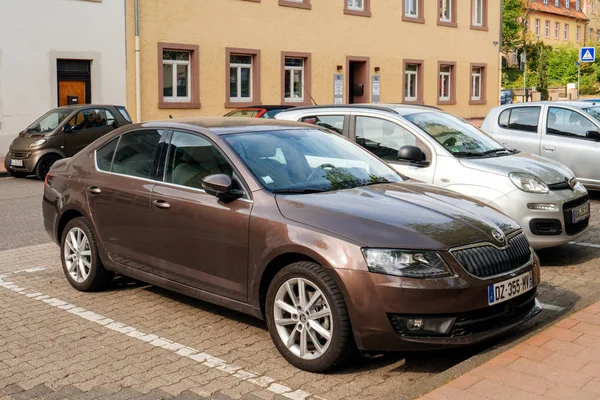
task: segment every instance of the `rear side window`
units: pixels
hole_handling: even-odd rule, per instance
[[[127,122],[132,123],[132,120],[128,112],[125,107],[115,107]]]
[[[498,120],[499,126],[505,129],[517,130],[537,133],[539,117],[541,109],[540,107],[517,107],[504,110],[500,115]]]
[[[113,161],[111,171],[119,174],[149,179],[151,178],[156,154],[160,140],[164,133],[162,130],[141,130],[127,133],[121,136]]]
[[[318,116],[310,116],[302,118],[301,122],[313,124],[320,126],[335,132],[339,134],[343,134],[344,128],[345,116],[341,115],[322,115]]]
[[[96,160],[98,169],[104,171],[110,171],[111,166],[114,154],[119,138],[117,137],[96,151]]]
[[[68,122],[73,131],[103,127],[114,124],[115,118],[111,112],[105,109],[87,109],[80,112]]]

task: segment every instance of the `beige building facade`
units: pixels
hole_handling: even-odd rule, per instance
[[[438,106],[465,118],[484,117],[499,101],[501,1],[495,0],[139,0],[136,23],[136,0],[126,0],[127,60],[127,106],[134,119],[149,120],[173,117],[204,116],[220,116],[237,107],[281,104],[296,105],[373,102],[416,103]],[[136,62],[136,26],[139,32],[139,66]]]
[[[584,0],[528,0],[528,32],[533,39],[541,41],[548,45],[558,45],[566,43],[570,43],[579,46],[589,41],[590,33],[588,27],[588,18],[585,12],[588,1]]]

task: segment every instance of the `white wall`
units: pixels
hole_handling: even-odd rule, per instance
[[[96,103],[126,105],[125,15],[124,0],[0,0],[0,157],[5,155],[13,138],[38,117],[48,110],[57,106],[57,87],[56,58],[86,59],[91,61],[91,102]]]

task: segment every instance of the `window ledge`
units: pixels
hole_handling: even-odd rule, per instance
[[[232,108],[232,109],[249,107],[254,106],[259,106],[263,104],[260,102],[237,102],[227,101],[229,102],[225,102],[224,107],[227,108]]]
[[[367,17],[371,17],[371,12],[369,11],[363,11],[346,9],[344,10],[344,14],[349,15],[360,16]]]
[[[402,17],[402,21],[414,23],[424,24],[425,23],[425,19],[422,17],[411,17],[404,15]]]
[[[437,104],[440,105],[455,105],[457,104],[456,100],[439,100],[438,98]]]
[[[280,6],[296,8],[311,10],[313,6],[309,3],[303,2],[298,2],[282,0],[279,0],[279,4]]]
[[[438,20],[437,23],[438,26],[443,26],[448,27],[457,28],[458,26],[457,22],[451,21],[444,21]]]
[[[487,100],[483,99],[484,100],[475,100],[471,99],[469,102],[470,105],[483,105],[487,104]]]
[[[169,102],[159,101],[158,106],[159,109],[200,109],[201,107],[201,103],[199,102]]]
[[[487,26],[482,26],[472,25],[471,23],[470,29],[473,30],[487,31],[489,30]]]

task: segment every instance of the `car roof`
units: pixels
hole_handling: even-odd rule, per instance
[[[553,106],[568,106],[576,108],[586,108],[591,106],[591,102],[587,101],[577,101],[566,100],[562,101],[541,101],[533,102],[519,103],[509,104],[501,106],[502,108],[524,106],[540,106],[544,105]]]
[[[253,106],[249,106],[237,108],[231,111],[253,109],[263,109],[267,111],[278,109],[288,109],[293,108],[296,106],[288,105],[257,105]]]
[[[200,128],[208,129],[213,133],[219,135],[235,133],[244,133],[276,130],[306,128],[318,129],[315,125],[297,122],[268,119],[261,119],[237,117],[199,117],[195,118],[180,118],[146,122],[141,124],[132,125],[133,128],[138,127],[171,128],[189,129]]]
[[[75,110],[83,108],[100,108],[115,107],[125,108],[125,106],[119,105],[98,104],[75,104],[73,105],[66,105],[58,107],[58,109],[71,109]]]
[[[404,104],[400,103],[396,104],[394,103],[372,104],[360,103],[362,104],[346,104],[324,105],[297,107],[290,110],[291,112],[309,110],[338,109],[346,111],[360,109],[384,111],[402,115],[406,115],[423,112],[439,111],[443,111],[441,108],[427,105],[420,105]]]

